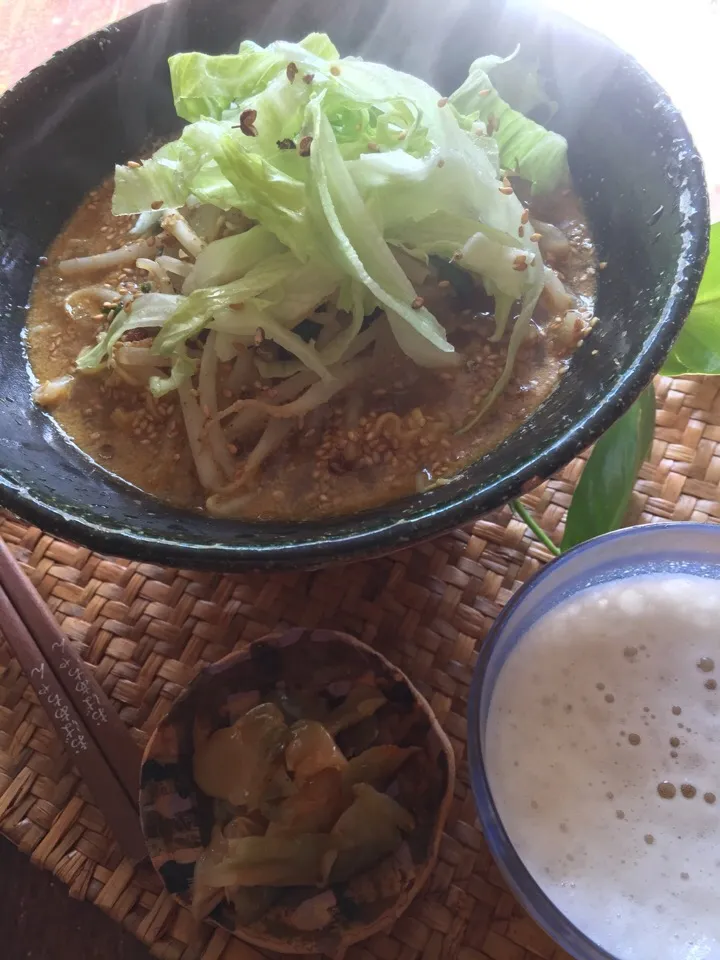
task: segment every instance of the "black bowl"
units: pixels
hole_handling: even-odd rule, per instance
[[[525,484],[552,474],[598,437],[629,406],[662,363],[695,297],[707,252],[708,210],[702,167],[682,118],[656,83],[630,57],[599,36],[558,15],[503,0],[392,0],[275,0],[263,8],[250,0],[179,0],[138,13],[73,45],[34,71],[0,100],[0,503],[51,532],[106,552],[179,566],[224,569],[313,566],[387,552],[461,524],[519,494]],[[169,507],[106,472],[75,447],[46,414],[34,406],[23,340],[24,311],[36,262],[86,192],[112,171],[114,162],[134,156],[149,137],[171,133],[178,126],[171,103],[166,58],[180,49],[226,52],[247,36],[264,43],[277,38],[296,39],[314,29],[328,31],[343,53],[360,53],[418,74],[446,93],[459,83],[472,59],[484,52],[508,53],[518,41],[537,53],[560,106],[555,122],[571,143],[570,161],[578,189],[585,201],[601,259],[609,265],[599,276],[597,312],[601,320],[555,392],[513,435],[447,485],[353,517],[298,524],[217,520]]]

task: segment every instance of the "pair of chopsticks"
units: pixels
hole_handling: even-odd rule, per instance
[[[137,810],[140,769],[140,751],[107,696],[59,628],[50,610],[0,538],[0,629],[32,685],[40,701],[125,855],[137,862],[147,855]]]

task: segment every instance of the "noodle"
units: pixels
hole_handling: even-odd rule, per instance
[[[162,227],[169,233],[174,236],[180,245],[191,255],[195,258],[199,255],[206,245],[205,241],[192,229],[187,221],[179,212],[173,211],[165,216],[162,221]]]
[[[202,413],[189,385],[186,381],[177,388],[187,433],[187,438],[199,479],[204,488],[210,490],[216,490],[222,487],[223,483],[218,466],[212,455],[203,442],[204,425]]]
[[[251,409],[261,411],[273,418],[282,418],[301,417],[328,401],[337,393],[362,374],[368,367],[367,363],[358,360],[355,364],[349,364],[336,373],[333,380],[319,382],[308,388],[306,392],[297,399],[286,404],[276,405],[252,398],[238,401],[229,408],[219,413],[218,417],[222,419],[235,410]]]
[[[89,256],[62,260],[57,265],[58,272],[65,276],[74,276],[89,272],[106,271],[134,264],[138,258],[154,258],[157,253],[155,246],[144,240],[142,240],[117,249]]]
[[[156,283],[158,291],[162,293],[174,293],[175,291],[166,270],[157,262],[146,258],[139,258],[136,262],[136,266],[140,269],[146,271]]]
[[[215,460],[229,479],[235,474],[235,463],[229,452],[227,442],[222,428],[216,418],[217,414],[217,372],[218,360],[215,345],[217,334],[213,331],[209,336],[202,354],[198,383],[200,409],[207,419],[206,434]]]

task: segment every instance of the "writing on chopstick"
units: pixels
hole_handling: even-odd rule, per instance
[[[59,669],[64,671],[71,680],[75,681],[75,691],[80,694],[87,718],[98,725],[107,723],[107,714],[98,696],[92,689],[91,684],[82,666],[78,665],[77,660],[70,658],[67,654],[66,640],[62,639],[61,641],[55,641],[52,645],[52,650],[59,649],[64,655],[59,661],[58,665]]]
[[[88,744],[80,726],[71,714],[71,708],[60,693],[52,689],[52,685],[45,680],[45,664],[44,661],[30,671],[31,678],[36,677],[39,682],[34,684],[38,696],[49,708],[48,713],[58,721],[58,728],[61,732],[65,743],[72,753],[78,755],[88,749]]]

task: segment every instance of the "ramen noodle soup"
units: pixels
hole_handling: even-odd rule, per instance
[[[548,612],[518,641],[498,677],[489,709],[484,755],[491,793],[508,837],[537,884],[558,909],[589,938],[619,960],[717,960],[720,956],[720,921],[715,894],[720,873],[720,762],[717,622],[720,615],[720,588],[715,581],[688,575],[654,575],[589,588]]]
[[[494,86],[497,57],[475,61],[465,83],[447,99],[415,77],[338,54],[327,37],[313,34],[299,44],[275,43],[264,49],[246,40],[234,57],[177,54],[170,62],[176,109],[187,124],[179,138],[116,170],[116,176],[90,193],[50,248],[38,270],[27,319],[27,346],[38,385],[34,397],[93,460],[129,483],[180,507],[251,519],[299,519],[355,513],[443,483],[506,437],[550,394],[591,327],[597,262],[581,204],[571,186],[564,139],[512,109]]]

